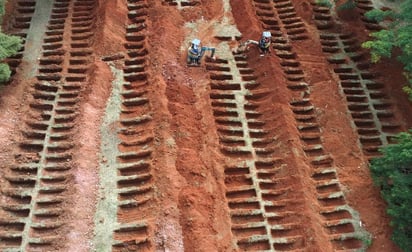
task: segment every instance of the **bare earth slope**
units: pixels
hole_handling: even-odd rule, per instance
[[[390,137],[412,126],[411,105],[400,89],[404,81],[400,65],[391,60],[375,65],[369,64],[369,54],[358,45],[367,38],[368,31],[380,29],[379,25],[365,21],[362,14],[373,5],[368,1],[359,2],[354,11],[334,13],[309,1],[280,0],[186,0],[9,0],[3,30],[23,37],[26,45],[19,54],[7,60],[13,68],[12,80],[2,88],[0,95],[0,251],[328,251],[400,251],[390,240],[391,231],[385,205],[373,184],[368,169],[368,160],[379,155],[378,149],[390,142]],[[186,49],[193,38],[201,38],[203,45],[216,48],[216,59],[205,56],[200,67],[186,67]],[[272,32],[271,54],[261,57],[257,48],[252,46],[246,53],[235,53],[239,41],[258,40],[263,29]]]

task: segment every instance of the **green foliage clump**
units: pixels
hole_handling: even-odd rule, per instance
[[[389,57],[391,56],[394,45],[392,41],[394,41],[395,35],[393,31],[391,30],[380,30],[382,31],[372,33],[371,36],[375,38],[375,40],[371,41],[367,41],[362,44],[362,47],[369,49],[371,49],[371,61],[375,63],[379,61],[382,57]]]
[[[2,60],[15,54],[19,51],[22,45],[21,38],[16,36],[10,36],[0,32],[0,60]],[[5,82],[9,80],[11,73],[11,72],[8,65],[4,63],[0,63],[0,82]]]
[[[356,6],[356,4],[354,0],[348,0],[337,8],[339,9],[337,10],[343,10],[354,9]]]
[[[1,63],[0,66],[0,83],[3,83],[8,81],[10,77],[11,73],[11,71],[8,65],[4,63]]]
[[[13,55],[19,51],[21,47],[21,41],[20,37],[14,36],[10,36],[3,33],[0,33],[0,59],[4,59],[5,58]]]
[[[393,48],[399,48],[401,51],[401,55],[397,58],[404,64],[404,68],[409,76],[412,71],[412,44],[409,42],[412,41],[412,0],[405,0],[400,5],[400,11],[396,12],[391,10],[381,11],[383,10],[374,10],[366,13],[366,17],[379,22],[388,19],[392,20],[387,29],[372,33],[373,40],[362,43],[362,47],[370,49],[373,62],[378,62],[383,57],[391,57]],[[410,82],[407,86],[412,87]],[[410,91],[407,87],[405,90]]]
[[[402,88],[404,92],[408,95],[409,100],[411,100],[412,102],[412,72],[404,72],[404,74],[405,76],[408,81],[408,85],[406,85]]]
[[[320,6],[331,8],[332,7],[332,3],[328,0],[315,0],[315,3]]]
[[[7,0],[0,0],[0,14],[2,17],[5,13],[5,4]]]
[[[20,37],[14,36],[10,36],[0,32],[0,61],[17,53],[20,49],[22,45],[22,42]],[[11,73],[11,72],[8,65],[4,63],[0,63],[0,82],[5,82],[9,80]],[[0,17],[4,16],[5,10],[5,4],[6,0],[0,0]]]
[[[389,145],[382,150],[383,156],[372,161],[371,170],[374,181],[381,189],[382,196],[388,202],[387,212],[391,217],[391,224],[394,229],[392,238],[397,245],[405,251],[412,251],[412,130],[397,135],[396,140],[397,143]],[[401,3],[399,12],[391,11],[374,10],[367,13],[365,17],[379,22],[387,20],[392,20],[386,30],[382,30],[371,34],[373,40],[363,43],[362,46],[371,50],[372,62],[378,62],[383,57],[391,57],[394,48],[399,48],[402,54],[397,58],[404,64],[405,75],[409,82],[403,89],[412,101],[412,44],[409,42],[412,41],[412,0],[406,0]]]
[[[383,156],[379,158],[372,160],[371,167],[372,176],[376,185],[381,186],[381,191],[383,198],[388,202],[387,212],[391,217],[391,225],[394,229],[392,238],[399,247],[405,251],[412,251],[412,129],[407,132],[401,133],[396,137],[396,144],[389,145],[382,150]]]
[[[378,22],[382,22],[383,21],[387,18],[394,15],[396,13],[392,13],[394,12],[387,10],[388,11],[384,11],[379,9],[374,9],[365,13],[365,17],[369,20]]]

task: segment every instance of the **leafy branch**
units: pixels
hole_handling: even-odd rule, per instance
[[[396,140],[397,144],[390,144],[380,151],[385,155],[381,157],[373,160],[371,164],[371,171],[375,184],[380,187],[382,196],[388,204],[387,212],[391,217],[391,225],[394,229],[392,238],[397,245],[405,251],[412,251],[412,163],[412,129],[408,132],[404,132],[397,135]]]
[[[362,44],[362,47],[370,49],[372,62],[379,62],[383,57],[387,58],[391,57],[394,48],[398,48],[401,50],[401,54],[397,59],[404,64],[404,69],[407,73],[407,76],[411,76],[412,70],[412,46],[410,42],[412,39],[412,0],[406,0],[400,4],[400,11],[396,12],[392,10],[373,10],[366,13],[366,18],[379,22],[386,21],[390,21],[390,22],[386,30],[382,30],[377,32],[371,33],[373,39]],[[409,82],[405,90],[409,95],[412,101],[412,94],[411,90],[412,86],[412,80],[408,78]]]

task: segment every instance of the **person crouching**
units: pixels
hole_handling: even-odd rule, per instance
[[[188,49],[187,64],[190,65],[200,65],[201,53],[201,48],[200,43],[202,42],[198,39],[193,39],[189,48]]]

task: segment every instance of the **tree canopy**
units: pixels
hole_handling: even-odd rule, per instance
[[[391,10],[372,10],[365,14],[367,18],[380,22],[386,20],[391,20],[388,26],[388,28],[371,34],[375,39],[364,43],[363,46],[371,49],[372,56],[372,60],[376,62],[382,57],[390,57],[393,47],[397,47],[401,49],[402,53],[399,59],[405,64],[405,68],[408,72],[412,72],[412,46],[410,42],[412,38],[412,0],[406,0],[400,4],[400,11],[398,12]]]
[[[394,229],[392,238],[399,247],[405,251],[412,251],[412,129],[407,132],[401,133],[395,138],[398,143],[389,145],[382,149],[383,156],[372,161],[371,166],[371,170],[374,181],[381,189],[382,197],[388,202],[387,212],[391,217],[391,224]],[[412,41],[412,0],[404,0],[400,5],[399,11],[391,10],[373,10],[366,13],[367,18],[380,22],[384,21],[387,25],[386,29],[371,34],[373,40],[365,42],[362,46],[371,50],[371,60],[376,63],[383,57],[392,57],[392,52],[395,47],[400,49],[401,53],[398,59],[403,63],[406,76],[409,82],[404,88],[412,101],[412,45],[410,41]]]
[[[412,41],[412,0],[404,0],[400,5],[399,11],[389,10],[373,10],[366,13],[366,17],[372,20],[379,21],[377,22],[387,21],[388,25],[387,29],[372,33],[373,40],[368,41],[363,43],[362,46],[371,50],[371,56],[372,62],[378,62],[383,57],[391,57],[393,48],[397,47],[401,50],[401,54],[398,58],[404,65],[405,72],[410,84],[403,89],[409,94],[411,101],[412,99],[412,44],[409,42]]]
[[[381,186],[381,193],[383,197],[388,203],[387,212],[391,217],[391,224],[394,229],[392,236],[393,241],[401,247],[405,251],[412,251],[412,133],[412,129],[408,132],[401,133],[396,137],[397,143],[389,145],[382,149],[383,156],[372,161],[371,166],[372,176],[376,185]]]

